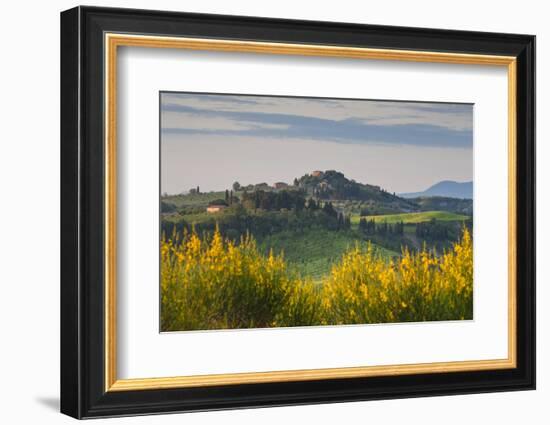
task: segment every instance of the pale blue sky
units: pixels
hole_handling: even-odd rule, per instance
[[[263,182],[289,181],[315,169],[335,169],[358,181],[382,186],[390,191],[403,192],[422,190],[441,180],[470,181],[473,177],[473,105],[432,103],[228,95],[215,95],[191,93],[161,93],[161,191],[171,193],[178,193],[200,185],[203,191],[226,189],[236,180],[243,184]]]

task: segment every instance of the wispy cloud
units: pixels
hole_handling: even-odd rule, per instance
[[[301,98],[258,96],[217,95],[190,93],[163,93],[161,99],[162,129],[163,133],[241,136],[260,138],[298,138],[356,144],[392,144],[464,148],[472,148],[473,105],[383,101]]]
[[[166,110],[162,116],[162,123],[163,129],[174,129],[195,132],[222,131],[248,131],[261,129],[272,130],[283,130],[288,128],[288,125],[282,124],[274,124],[265,122],[240,120],[214,113],[213,114],[201,112],[182,112]]]

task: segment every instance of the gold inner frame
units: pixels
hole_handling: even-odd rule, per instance
[[[105,391],[120,391],[260,383],[380,376],[491,370],[515,368],[517,363],[516,352],[516,263],[517,255],[516,202],[516,58],[512,56],[502,56],[348,47],[208,39],[134,35],[107,33],[104,40],[105,52],[105,221]],[[116,178],[117,68],[117,48],[121,46],[218,51],[271,54],[312,56],[441,63],[502,66],[507,68],[508,76],[508,357],[504,359],[444,362],[280,371],[166,377],[160,378],[118,379],[116,369],[117,355],[116,292],[116,233],[116,194],[117,182]]]

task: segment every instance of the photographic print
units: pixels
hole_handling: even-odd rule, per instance
[[[536,376],[535,63],[535,35],[388,26],[79,6],[61,13],[61,275],[60,412],[79,419],[87,418],[358,401],[534,389]]]
[[[160,92],[160,282],[161,332],[279,327],[345,325],[461,320],[473,320],[473,104],[177,92]]]

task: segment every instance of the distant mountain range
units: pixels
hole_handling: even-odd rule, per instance
[[[465,199],[473,199],[473,182],[440,181],[422,192],[406,193],[399,194],[400,197],[407,198],[430,197],[437,196],[454,198]]]

